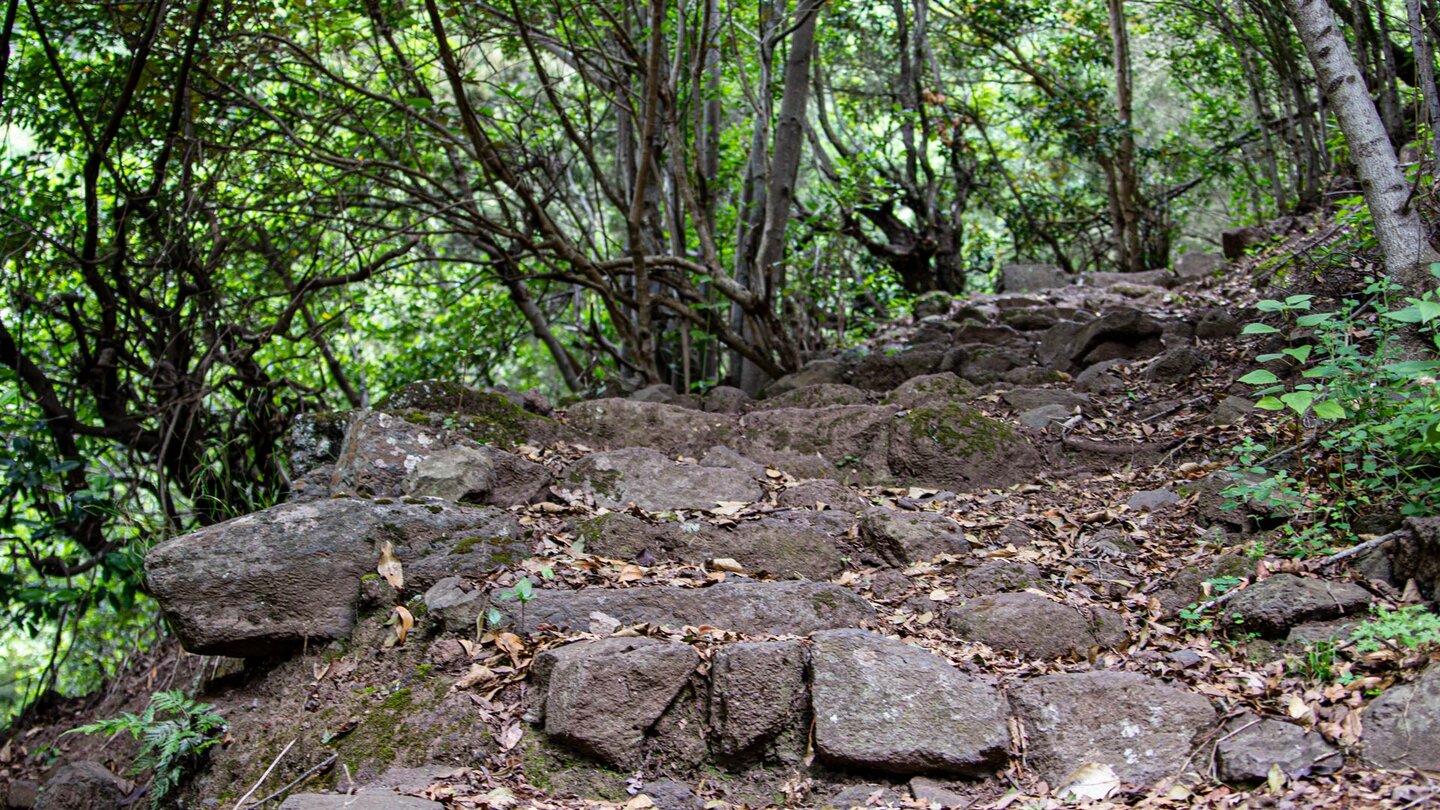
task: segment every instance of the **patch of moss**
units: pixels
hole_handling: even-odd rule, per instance
[[[941,406],[915,409],[902,418],[909,424],[912,438],[933,441],[947,452],[959,456],[993,454],[1017,439],[1017,434],[1009,426],[985,416],[976,410],[957,403],[952,403]]]
[[[575,472],[570,475],[570,482],[577,484],[586,483],[593,492],[613,498],[618,497],[620,493],[619,485],[624,476],[617,470],[591,470],[585,473]]]
[[[409,688],[403,688],[397,690],[387,697],[380,704],[382,709],[404,709],[410,707],[414,700],[413,694]]]
[[[394,402],[386,401],[376,407],[413,424],[430,428],[454,430],[479,443],[510,449],[525,442],[536,424],[551,421],[545,417],[525,411],[500,395],[470,391],[458,405],[444,397],[434,400],[418,398],[402,398]]]
[[[811,597],[812,604],[819,610],[824,611],[832,611],[838,608],[839,604],[838,598],[834,592],[829,590],[822,590],[813,594]]]
[[[531,727],[526,733],[517,748],[526,776],[531,784],[548,792],[559,793],[573,793],[584,797],[613,802],[623,802],[630,798],[626,790],[628,775],[601,763],[570,752],[546,740],[543,733]]]

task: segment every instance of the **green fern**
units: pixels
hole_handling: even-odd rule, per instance
[[[152,771],[152,782],[150,788],[151,808],[158,808],[163,800],[200,761],[204,753],[219,741],[226,725],[224,719],[212,712],[213,706],[193,700],[179,690],[154,693],[150,704],[142,714],[124,713],[119,716],[78,727],[65,733],[101,734],[108,735],[125,732],[140,741],[140,749],[128,774],[137,775],[148,769]]]

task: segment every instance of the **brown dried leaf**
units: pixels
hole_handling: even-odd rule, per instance
[[[403,590],[404,580],[402,564],[394,557],[392,543],[386,539],[382,544],[381,554],[376,570],[395,590]]]

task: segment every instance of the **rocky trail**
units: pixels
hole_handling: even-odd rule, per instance
[[[623,806],[627,808],[830,807],[1422,807],[1440,804],[1431,771],[1440,770],[1440,667],[1405,652],[1345,653],[1344,640],[1371,607],[1434,597],[1440,521],[1374,518],[1373,534],[1397,531],[1395,543],[1341,560],[1290,558],[1268,533],[1291,517],[1280,508],[1223,510],[1230,450],[1246,436],[1274,430],[1234,380],[1252,368],[1258,339],[1239,335],[1258,292],[1243,268],[1193,253],[1171,270],[1086,276],[1087,286],[1063,286],[1047,267],[1010,267],[1003,293],[956,300],[930,295],[861,350],[818,360],[773,384],[760,401],[723,386],[698,397],[660,387],[556,410],[538,396],[417,382],[370,411],[304,419],[294,438],[299,477],[289,502],[156,545],[146,560],[148,583],[185,650],[157,650],[103,697],[53,707],[48,722],[20,732],[0,756],[11,807],[120,807],[143,798],[121,777],[129,742],[58,735],[83,719],[143,708],[151,689],[191,686],[229,722],[227,738],[185,790],[184,807],[431,808]],[[50,770],[31,754],[52,750]]]

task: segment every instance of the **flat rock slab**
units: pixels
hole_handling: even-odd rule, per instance
[[[1197,737],[1210,729],[1216,718],[1215,710],[1203,696],[1165,685],[1162,681],[1136,673],[1102,671],[1044,676],[1025,681],[1009,691],[1013,707],[1025,726],[1029,765],[1052,784],[1056,784],[1085,762],[1110,766],[1123,782],[1145,784],[1179,773],[1188,760]]]
[[[542,498],[553,479],[546,468],[512,453],[481,445],[460,444],[423,457],[400,485],[406,495],[420,497],[436,497],[452,501],[507,507],[532,503]]]
[[[657,450],[646,448],[631,448],[591,454],[580,459],[566,472],[566,480],[572,485],[585,488],[593,493],[597,504],[610,508],[622,508],[632,503],[649,512],[714,509],[721,502],[753,502],[763,495],[763,488],[748,472],[729,468],[678,464]]]
[[[817,631],[858,626],[874,618],[873,610],[862,598],[838,585],[805,581],[763,582],[737,578],[708,588],[657,586],[622,589],[594,589],[571,591],[539,589],[524,608],[513,602],[500,602],[497,607],[520,632],[531,633],[544,624],[554,625],[564,631],[588,632],[592,613],[603,613],[624,625],[643,623],[676,627],[705,624],[746,634],[763,635],[806,635]]]
[[[1004,765],[1009,744],[1008,708],[997,687],[990,681],[963,674],[944,659],[914,647],[862,630],[838,630],[814,634],[812,648],[812,706],[815,717],[815,747],[823,761],[838,766],[871,769],[897,774],[938,773],[980,776]]]
[[[1308,732],[1301,726],[1284,721],[1246,716],[1231,722],[1227,728],[1227,734],[1218,742],[1216,751],[1220,780],[1232,783],[1252,783],[1266,781],[1272,767],[1278,765],[1290,779],[1302,779],[1312,775],[1322,775],[1337,772],[1344,763],[1344,756],[1317,732]]]
[[[443,810],[443,804],[411,796],[403,796],[392,792],[362,791],[353,795],[335,794],[295,794],[288,797],[280,806],[280,810]]]
[[[639,559],[648,553],[652,558],[699,564],[718,558],[734,559],[749,575],[768,574],[780,577],[799,577],[823,580],[840,573],[843,567],[840,552],[831,533],[810,525],[776,518],[744,521],[725,528],[698,520],[652,524],[628,514],[613,512],[577,523],[574,532],[585,542],[587,551],[607,557],[629,560]]]
[[[1432,663],[1413,683],[1392,686],[1365,708],[1362,715],[1364,758],[1380,768],[1395,769],[1440,770],[1440,691],[1440,667]]]
[[[389,540],[406,576],[406,592],[420,592],[454,571],[483,571],[526,558],[530,550],[512,516],[495,508],[462,506],[432,498],[383,503],[352,497],[280,505],[168,540],[154,547],[145,558],[146,582],[186,650],[196,653],[243,657],[277,654],[297,645],[346,638],[353,629],[361,576],[374,573],[383,543]]]
[[[543,652],[536,664],[544,680],[544,727],[547,734],[569,746],[617,767],[628,768],[637,765],[643,754],[646,735],[689,680],[701,658],[690,645],[647,638],[608,638],[571,644]]]
[[[1085,656],[1092,647],[1109,648],[1122,644],[1127,638],[1124,621],[1119,614],[1104,608],[1080,609],[1053,601],[1037,593],[1018,591],[974,598],[951,611],[946,619],[950,628],[968,640],[978,641],[1000,650],[1015,651],[1032,658],[1049,659]]]
[[[1362,610],[1370,604],[1371,596],[1364,588],[1351,583],[1299,577],[1291,574],[1277,574],[1249,586],[1235,596],[1224,608],[1226,615],[1242,615],[1244,627],[1257,631],[1268,637],[1283,637],[1290,627],[1307,622],[1334,619]]]

